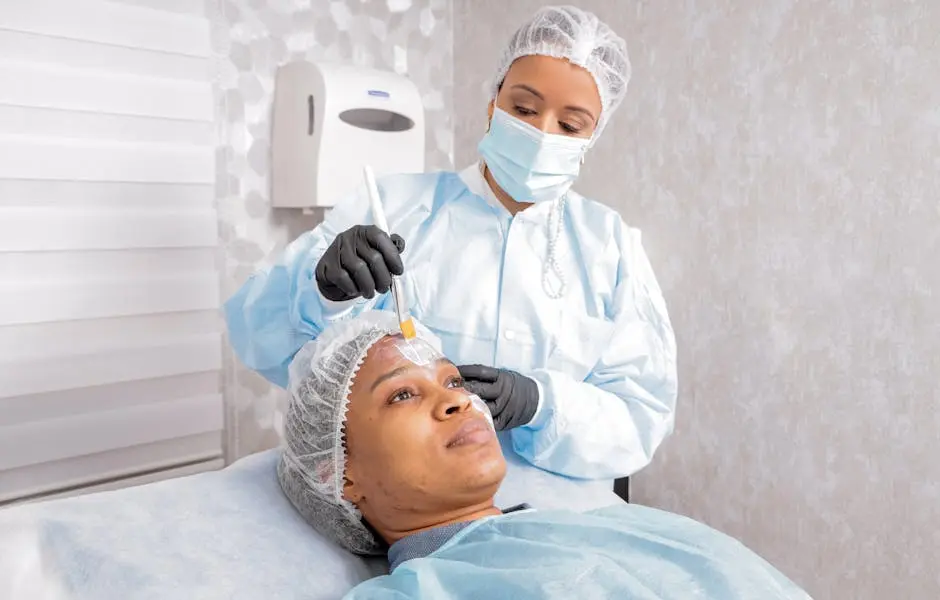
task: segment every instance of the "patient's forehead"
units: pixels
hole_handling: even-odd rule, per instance
[[[444,356],[427,342],[419,339],[406,340],[400,335],[388,335],[379,340],[369,348],[354,378],[351,396],[359,394],[368,395],[374,382],[383,375],[397,369],[408,368],[409,372],[419,376],[423,371],[427,377],[433,377],[437,371],[437,364]]]
[[[390,335],[381,339],[370,348],[366,356],[363,366],[369,365],[371,371],[381,372],[406,365],[412,365],[417,367],[434,368],[436,362],[445,357],[428,342],[418,338],[407,340],[402,335]]]
[[[387,335],[375,343],[368,351],[362,366],[367,366],[373,369],[384,367],[392,367],[404,361],[404,358],[397,348],[398,344],[404,342],[404,338],[400,335]]]

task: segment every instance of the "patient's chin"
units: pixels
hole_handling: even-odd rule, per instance
[[[505,476],[507,467],[502,453],[497,445],[496,452],[476,457],[476,460],[467,462],[461,472],[461,481],[458,485],[468,490],[479,490],[483,493],[494,495]]]

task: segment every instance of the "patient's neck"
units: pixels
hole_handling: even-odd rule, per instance
[[[396,527],[373,525],[376,530],[384,539],[390,545],[406,537],[425,531],[457,523],[472,521],[489,516],[498,515],[503,513],[494,505],[492,497],[488,501],[479,504],[433,514],[423,514],[419,515],[412,513],[402,514],[400,519],[388,519],[388,521],[408,525]]]

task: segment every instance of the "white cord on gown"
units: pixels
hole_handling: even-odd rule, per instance
[[[567,201],[567,193],[560,198],[552,202],[548,217],[548,226],[549,230],[547,258],[543,265],[542,278],[543,291],[552,299],[561,298],[565,294],[567,287],[566,277],[557,259],[557,246],[564,220],[564,211]],[[485,176],[486,164],[480,160],[479,167],[480,173],[484,180],[484,185],[489,186]],[[556,281],[554,286],[550,278],[553,274]]]

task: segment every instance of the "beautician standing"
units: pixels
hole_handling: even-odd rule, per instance
[[[479,146],[480,162],[462,172],[397,175],[379,180],[380,192],[393,237],[373,228],[365,191],[333,209],[321,225],[292,242],[279,264],[254,276],[225,304],[230,340],[242,362],[284,388],[289,364],[297,350],[332,322],[375,308],[392,308],[387,292],[392,274],[399,275],[413,316],[440,336],[446,356],[458,362],[467,387],[488,401],[499,429],[509,429],[513,449],[531,463],[550,471],[583,478],[614,478],[629,475],[645,466],[673,427],[677,389],[675,340],[664,301],[636,229],[629,228],[615,211],[570,190],[586,154],[624,97],[631,72],[625,42],[592,14],[573,7],[543,8],[512,37],[496,75],[488,129]]]

